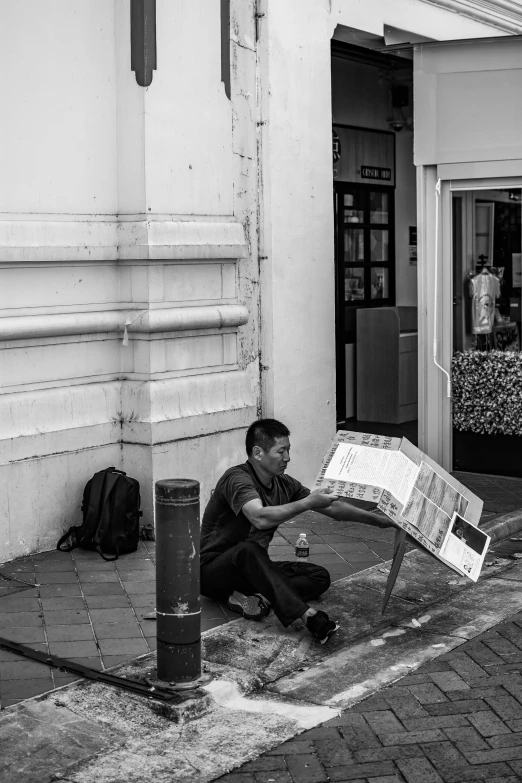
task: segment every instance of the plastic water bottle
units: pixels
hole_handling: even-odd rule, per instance
[[[309,543],[305,533],[300,533],[295,546],[295,555],[299,560],[307,562],[309,555]]]

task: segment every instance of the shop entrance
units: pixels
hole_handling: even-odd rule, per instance
[[[453,469],[511,476],[522,477],[522,464],[519,457],[522,440],[522,355],[520,351],[520,340],[522,293],[521,238],[522,192],[521,188],[502,188],[487,190],[467,190],[452,194],[453,318],[452,395],[453,450]]]
[[[520,209],[522,186],[522,52],[520,35],[492,38],[419,42],[386,47],[387,54],[413,53],[415,116],[414,162],[417,168],[419,337],[419,447],[448,471],[458,469],[520,477],[522,377],[519,373],[520,354]]]
[[[411,60],[392,57],[334,40],[332,44],[333,174],[335,215],[337,428],[417,439],[417,343],[416,188],[413,160],[413,93]]]

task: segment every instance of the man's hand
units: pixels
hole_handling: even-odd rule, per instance
[[[311,492],[307,499],[309,509],[312,510],[328,508],[334,501],[338,500],[338,496],[332,493],[330,489],[318,489]]]
[[[310,504],[308,507],[333,519],[340,521],[349,521],[361,523],[383,528],[390,527],[396,527],[392,521],[381,511],[377,509],[370,511],[351,504],[350,501],[344,498],[339,498],[335,495],[331,494],[331,490],[326,489],[324,490],[317,490],[309,495],[305,500],[310,501],[314,495],[327,499],[331,502],[323,505],[318,504],[314,505]]]

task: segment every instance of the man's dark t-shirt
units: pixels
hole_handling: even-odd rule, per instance
[[[258,531],[240,510],[248,501],[259,498],[264,506],[284,505],[306,497],[311,493],[300,482],[288,475],[277,476],[272,479],[271,486],[264,485],[258,477],[252,465],[248,461],[226,471],[219,480],[205,510],[202,522],[200,564],[204,565],[212,561],[215,557],[247,539],[256,541],[267,549],[277,527]]]

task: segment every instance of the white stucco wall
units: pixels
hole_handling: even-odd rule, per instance
[[[261,102],[261,118],[266,127],[262,139],[262,179],[270,187],[264,194],[264,235],[261,244],[263,364],[265,368],[264,412],[286,422],[292,433],[293,452],[290,473],[308,484],[316,474],[325,450],[335,431],[335,383],[334,286],[332,191],[329,3],[315,0],[290,0],[284,3],[271,0],[264,6],[267,15],[261,22],[260,57],[267,59],[267,88]]]
[[[116,151],[115,118],[114,4],[105,0],[86,2],[59,0],[24,0],[18,3],[1,2],[0,7],[0,27],[2,38],[0,53],[4,73],[9,73],[2,87],[3,117],[0,129],[2,176],[0,180],[0,212],[5,213],[69,213],[90,214],[114,212],[116,207]]]
[[[224,467],[244,460],[244,432],[259,408],[257,243],[252,236],[257,208],[255,97],[254,4],[249,0],[232,1],[231,100],[226,97],[220,71],[220,5],[212,0],[177,3],[157,1],[158,66],[149,89],[140,88],[130,67],[130,17],[128,0],[26,0],[0,4],[0,26],[4,37],[0,57],[3,73],[11,73],[4,90],[5,121],[1,127],[0,312],[0,561],[55,545],[63,529],[80,521],[81,490],[94,471],[113,464],[141,481],[145,523],[152,521],[154,480],[184,475],[201,481],[203,504]],[[128,345],[122,344],[124,323],[128,322]]]
[[[200,215],[231,215],[233,211],[232,142],[231,106],[220,78],[220,6],[212,0],[199,0],[195,2],[157,2],[157,48],[160,55],[152,86],[145,91],[134,83],[132,89],[139,92],[145,104],[144,137],[146,211],[153,214]],[[124,0],[117,0],[128,25],[128,3]],[[123,36],[120,28],[119,37],[124,48],[129,51],[129,35]],[[120,132],[127,133],[126,119],[128,112],[122,111],[119,118],[124,121]],[[130,203],[127,208],[123,192],[124,211],[136,211]]]

